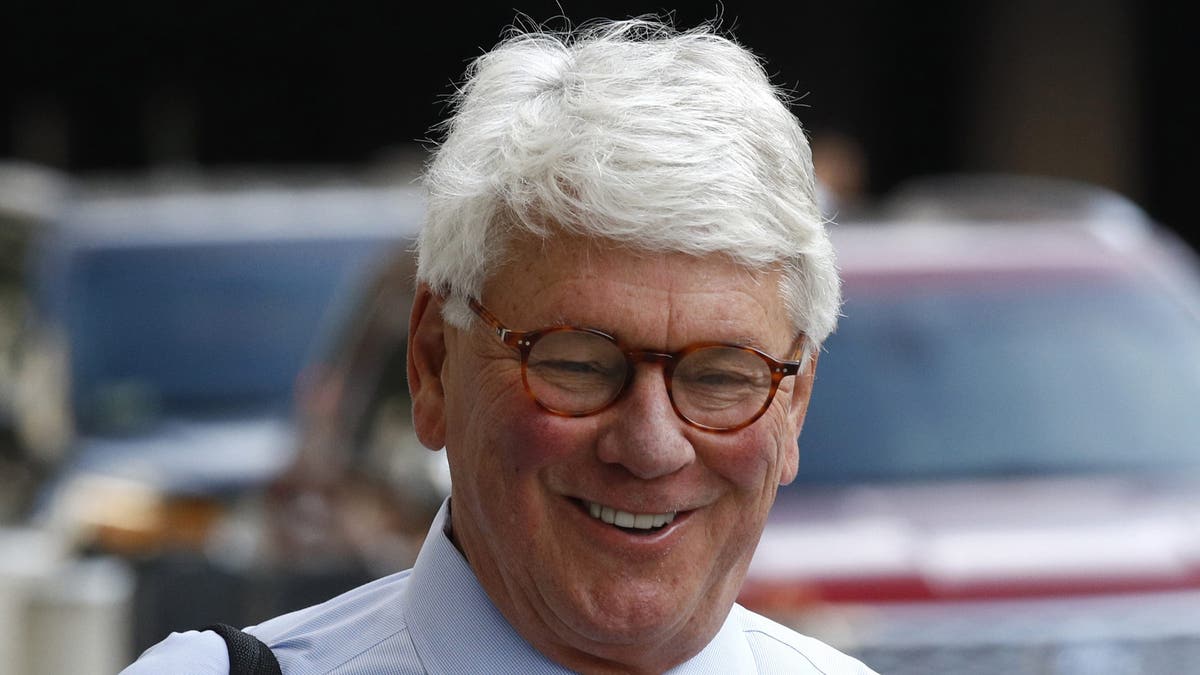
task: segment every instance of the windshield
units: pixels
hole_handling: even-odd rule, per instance
[[[801,436],[799,484],[1120,470],[1160,470],[1200,461],[1200,322],[1160,290],[1117,277],[942,281],[847,285],[844,317],[820,358],[812,401]]]
[[[78,251],[72,263],[66,293],[72,349],[73,400],[81,431],[96,433],[128,433],[160,417],[287,412],[294,383],[323,316],[338,292],[356,284],[368,265],[381,252],[379,242],[308,240]]]

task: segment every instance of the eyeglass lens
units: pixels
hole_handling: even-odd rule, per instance
[[[619,396],[627,380],[629,364],[625,355],[615,343],[601,335],[569,328],[545,333],[530,347],[525,370],[526,384],[532,394],[543,406],[560,413],[585,414],[601,409]],[[672,365],[666,365],[671,397],[677,411],[692,422],[716,428],[735,427],[757,415],[769,398],[773,382],[770,365],[755,353],[733,347],[711,346],[688,352]]]

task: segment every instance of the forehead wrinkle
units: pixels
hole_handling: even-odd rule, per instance
[[[761,303],[758,297],[744,289],[744,285],[749,285],[756,291],[762,287],[766,279],[773,277],[772,272],[756,271],[732,263],[722,270],[733,274],[720,274],[714,270],[705,275],[707,280],[718,276],[718,284],[703,290],[690,288],[681,289],[670,295],[671,299],[679,296],[674,293],[683,294],[707,293],[713,295],[734,292],[750,300],[748,305],[762,310],[762,316],[757,318],[733,317],[719,319],[705,318],[707,322],[718,321],[737,324],[739,332],[723,336],[702,336],[691,341],[718,341],[757,348],[770,354],[776,353],[771,342],[773,337],[752,332],[743,324],[752,320],[762,325],[769,325],[774,310],[782,311],[782,301],[776,309]],[[667,327],[685,327],[692,317],[671,307]],[[731,305],[728,298],[720,298],[714,303],[703,303],[705,307],[728,309]],[[679,339],[669,329],[668,344],[675,344]]]
[[[772,317],[772,308],[763,304],[752,294],[737,287],[738,282],[753,280],[755,287],[762,287],[762,275],[751,275],[738,267],[734,279],[714,272],[708,278],[717,278],[720,283],[712,287],[697,288],[693,285],[683,285],[684,281],[669,272],[669,265],[655,267],[653,273],[635,282],[606,280],[615,286],[634,288],[642,292],[650,289],[658,299],[658,306],[652,309],[667,316],[660,334],[639,333],[633,346],[658,350],[673,351],[695,343],[715,341],[754,347],[773,355],[787,349],[787,344],[774,345],[774,336],[754,332],[750,324],[763,325]],[[730,292],[746,298],[749,302],[736,304],[739,311],[751,306],[762,310],[760,316],[716,316],[710,315],[734,311],[735,304],[730,302]],[[628,329],[622,330],[607,321],[579,326],[601,330],[627,343],[633,342]],[[572,297],[586,297],[592,285],[584,283],[570,293]],[[687,301],[698,295],[718,296],[713,301],[697,303]],[[569,325],[573,321],[560,309],[560,325]],[[696,322],[702,322],[712,330],[702,331],[696,330]],[[583,279],[604,280],[603,275],[589,274]],[[696,315],[696,306],[708,310],[709,315]],[[646,331],[650,325],[644,324],[638,327]]]
[[[754,330],[757,326],[774,324],[773,318],[786,312],[774,284],[766,296],[759,291],[778,277],[778,270],[751,270],[718,253],[700,258],[683,253],[634,250],[617,243],[573,236],[552,236],[515,242],[508,263],[545,292],[564,283],[566,287],[553,308],[544,308],[537,325],[513,325],[514,329],[531,330],[544,327],[569,325],[600,330],[620,339],[627,347],[669,351],[702,341],[719,341],[755,347],[774,355],[788,348],[788,344],[775,345],[776,337]],[[601,317],[581,315],[577,308],[591,306],[587,301],[597,287],[610,283],[609,308],[615,312],[599,311]],[[667,318],[662,323],[649,319],[633,326],[620,326],[625,317],[644,311]],[[686,302],[698,293],[719,296],[711,302]],[[530,317],[517,311],[512,321],[530,324]],[[748,302],[731,303],[730,293],[747,298]],[[744,316],[730,316],[735,304]],[[622,300],[636,296],[636,306]],[[698,323],[714,330],[697,330]],[[759,308],[746,316],[745,308]],[[617,264],[613,271],[604,264]],[[637,277],[628,278],[631,269]],[[544,264],[553,259],[554,266]],[[689,305],[690,311],[678,305]]]

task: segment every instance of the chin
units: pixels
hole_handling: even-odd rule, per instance
[[[597,645],[606,645],[619,649],[625,646],[653,647],[664,644],[680,645],[693,633],[704,633],[703,643],[718,630],[733,601],[732,595],[722,608],[712,605],[708,595],[692,599],[695,606],[687,608],[689,598],[672,597],[655,592],[661,584],[651,581],[645,584],[656,586],[639,593],[632,583],[623,594],[607,593],[599,597],[598,601],[576,614],[573,627],[575,634]]]

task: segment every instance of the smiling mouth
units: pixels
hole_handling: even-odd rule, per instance
[[[593,502],[584,500],[583,504],[590,515],[594,518],[622,529],[640,532],[651,532],[659,530],[672,522],[676,516],[676,512],[649,514],[637,514],[616,509]]]

